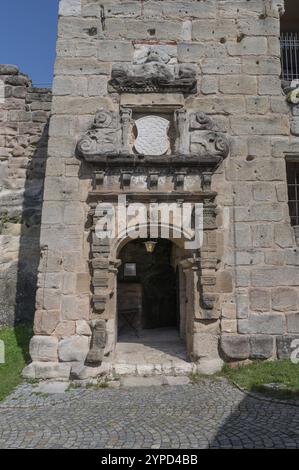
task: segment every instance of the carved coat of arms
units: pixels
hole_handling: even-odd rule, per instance
[[[169,150],[170,144],[168,133],[170,123],[167,119],[157,116],[147,116],[136,120],[135,123],[137,130],[137,137],[134,144],[135,149],[137,153],[147,155],[164,155]]]

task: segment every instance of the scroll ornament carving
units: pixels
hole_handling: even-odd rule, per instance
[[[77,149],[80,155],[85,156],[95,155],[99,153],[104,154],[118,153],[120,149],[121,129],[118,117],[116,114],[104,109],[101,109],[96,113],[92,127],[78,142]]]
[[[200,157],[209,156],[222,158],[226,158],[229,153],[229,142],[225,134],[219,132],[218,127],[209,116],[203,113],[200,112],[190,115],[190,146],[191,154],[196,154]]]

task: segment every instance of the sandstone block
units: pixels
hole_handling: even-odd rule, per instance
[[[215,40],[223,38],[233,38],[237,36],[237,27],[236,22],[232,19],[212,20],[208,20],[200,19],[192,22],[192,39],[197,41],[204,40]]]
[[[269,289],[254,289],[250,290],[250,306],[251,310],[259,312],[269,312],[271,307],[270,306],[270,293]]]
[[[59,322],[60,314],[60,312],[55,310],[51,311],[45,311],[37,310],[35,313],[34,326],[34,330],[35,334],[40,335],[51,335],[54,331]]]
[[[240,19],[239,23],[240,31],[247,36],[278,36],[280,32],[280,23],[278,18],[267,17],[258,19],[254,16]]]
[[[56,362],[49,362],[45,363],[41,362],[35,362],[33,363],[35,370],[35,378],[44,380],[56,378],[59,379],[69,379],[71,367],[69,364],[64,364]]]
[[[81,12],[81,0],[60,0],[59,7],[59,15],[62,16],[80,16]]]
[[[217,359],[203,359],[205,358],[201,359],[197,365],[196,369],[199,374],[208,375],[212,375],[222,370],[224,364],[223,360],[219,358]]]
[[[258,335],[254,336],[250,336],[250,358],[253,359],[267,359],[273,356],[274,350],[274,337],[266,335]]]
[[[285,331],[285,320],[284,315],[280,314],[260,313],[250,313],[248,319],[240,320],[239,319],[238,328],[239,333],[244,334],[283,334]]]
[[[79,335],[91,336],[91,329],[87,321],[83,320],[80,320],[76,321],[76,334]]]
[[[272,306],[273,310],[284,312],[291,311],[298,309],[298,303],[299,299],[298,290],[295,288],[281,287],[277,287],[272,290]]]
[[[221,348],[223,352],[227,359],[232,360],[238,360],[247,359],[250,354],[250,348],[249,337],[240,335],[230,334],[224,334],[221,338]]]
[[[89,340],[87,336],[74,335],[70,337],[59,340],[58,351],[59,360],[63,362],[82,361],[84,362],[88,353],[89,349]]]
[[[76,334],[76,325],[74,321],[61,321],[63,322],[59,322],[55,330],[54,334],[59,338],[67,337],[72,336]]]
[[[227,94],[232,94],[251,95],[257,93],[257,83],[256,78],[252,76],[240,75],[229,75],[227,76],[221,76],[219,80],[219,88],[222,93]]]
[[[246,98],[246,108],[248,113],[251,114],[262,114],[260,115],[266,114],[269,110],[270,107],[269,98],[264,96],[250,96]],[[264,154],[263,156],[264,156],[268,154]]]
[[[244,37],[240,42],[234,41],[228,42],[227,48],[229,55],[236,56],[241,56],[256,55],[258,50],[259,55],[267,54],[267,39],[263,37]]]
[[[299,313],[292,313],[286,315],[287,329],[288,332],[291,333],[298,333],[299,335]]]
[[[219,358],[218,349],[218,345],[219,339],[217,335],[208,334],[202,333],[195,333],[193,341],[193,356],[194,360],[198,360],[202,358],[215,358],[215,359]]]
[[[121,40],[117,41],[101,40],[99,44],[98,55],[98,60],[106,62],[131,62],[133,58],[133,54],[134,50],[132,42],[128,42]]]
[[[259,116],[251,117],[245,116],[231,117],[231,124],[233,133],[237,135],[246,135],[250,134],[261,135],[289,135],[289,120],[287,116],[271,115],[273,116]]]
[[[58,338],[51,336],[40,336],[36,335],[31,339],[30,344],[30,355],[33,361],[45,362],[50,361],[54,362],[58,360],[57,352],[58,344]]]
[[[238,58],[231,58],[228,57],[224,58],[220,58],[216,61],[215,58],[207,58],[202,61],[201,66],[202,74],[206,74],[219,75],[217,74],[224,75],[239,74],[241,71],[241,60]],[[232,79],[237,80],[236,75]]]
[[[298,268],[292,266],[282,267],[279,266],[274,269],[271,266],[257,268],[252,270],[251,281],[252,279],[252,285],[256,287],[269,287],[288,286],[292,285],[295,286],[299,286],[299,275]]]
[[[261,224],[259,225],[255,225],[251,226],[252,228],[253,243],[253,247],[258,248],[268,248],[272,246],[273,244],[273,227],[270,225]]]

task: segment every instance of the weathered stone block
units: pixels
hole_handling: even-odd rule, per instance
[[[291,333],[298,333],[299,335],[299,313],[292,313],[286,315],[287,329],[288,332]]]
[[[217,21],[200,19],[192,22],[192,39],[196,41],[205,40],[215,40],[223,38],[235,38],[238,33],[236,22],[232,19],[222,19]]]
[[[294,238],[294,234],[291,226],[286,224],[275,224],[274,227],[274,235],[275,243],[282,248],[286,248],[291,247],[295,244]]]
[[[269,110],[270,105],[269,100],[269,98],[264,96],[250,96],[246,98],[246,108],[248,113],[251,114],[266,114]],[[263,156],[267,155],[268,154],[264,154]]]
[[[80,16],[81,12],[81,0],[60,0],[59,7],[59,15],[64,16]]]
[[[278,266],[273,271],[273,268],[268,266],[254,269],[252,271],[251,277],[252,281],[252,285],[256,287],[266,287],[289,286],[299,286],[299,275],[298,268],[291,266],[286,267],[282,266],[282,267]]]
[[[36,335],[31,339],[30,344],[30,355],[33,361],[39,361],[43,362],[50,361],[54,361],[54,362],[58,360],[57,352],[58,344],[58,339],[53,336],[40,336]]]
[[[82,361],[84,362],[88,353],[89,349],[89,340],[87,336],[80,335],[76,335],[71,337],[65,338],[59,341],[58,352],[59,360],[63,362]]]
[[[298,290],[295,288],[281,287],[277,287],[272,290],[272,306],[273,310],[282,311],[280,312],[293,311],[298,309],[298,303],[299,299]]]
[[[288,135],[290,127],[289,120],[287,116],[275,115],[269,116],[259,116],[251,117],[245,116],[231,117],[231,124],[233,133],[237,135],[249,135],[253,134],[258,135]]]
[[[225,356],[229,360],[240,360],[248,358],[250,354],[250,348],[249,337],[240,335],[230,334],[223,334],[221,338],[221,349]]]
[[[76,325],[75,321],[63,321],[59,322],[55,330],[55,336],[57,336],[59,338],[68,337],[76,334]]]
[[[38,379],[42,379],[44,380],[56,378],[63,379],[69,379],[71,367],[72,366],[68,364],[64,364],[56,362],[49,362],[45,363],[41,362],[34,362],[33,365],[35,369],[35,376],[34,378]]]
[[[50,335],[53,333],[59,322],[60,315],[60,311],[52,310],[54,311],[45,311],[37,310],[35,314],[34,325],[34,331],[36,335]]]
[[[76,321],[76,334],[78,335],[91,336],[91,329],[87,321],[83,320],[80,320]]]
[[[260,225],[255,225],[251,226],[252,228],[253,243],[253,247],[258,248],[267,248],[272,247],[273,243],[273,229],[272,225],[258,224]]]
[[[251,310],[259,312],[269,312],[271,307],[270,306],[270,290],[264,289],[251,289],[250,292],[250,306]]]
[[[257,18],[253,15],[252,17],[243,18],[238,21],[241,33],[247,36],[278,36],[280,33],[280,23],[278,18],[264,17]]]
[[[227,76],[221,76],[219,80],[219,88],[222,93],[227,94],[232,94],[251,95],[257,93],[257,82],[255,76],[237,75],[231,75]]]
[[[239,320],[238,327],[239,333],[244,334],[283,334],[285,331],[285,319],[284,315],[276,313],[277,314],[263,313],[258,314],[256,313],[250,313],[248,319],[243,320]]]
[[[257,51],[259,51],[259,55],[267,54],[267,39],[263,37],[245,37],[239,42],[235,41],[235,42],[232,41],[228,43],[227,48],[229,55],[235,56],[252,55],[256,55]]]
[[[231,273],[227,271],[219,272],[216,278],[216,291],[220,293],[228,293],[232,292],[232,277]]]
[[[201,66],[201,70],[203,74],[216,75],[224,75],[239,74],[241,71],[241,60],[238,58],[233,58],[228,57],[224,58],[220,58],[216,60],[215,58],[207,58],[202,61]],[[237,80],[239,78],[234,75],[233,80]]]
[[[254,336],[250,336],[250,358],[253,359],[267,359],[273,356],[274,352],[274,337],[266,335],[258,335]]]
[[[117,41],[101,40],[99,45],[98,54],[98,60],[106,62],[131,62],[133,58],[133,54],[134,50],[132,42],[121,41],[123,40]]]
[[[195,333],[193,340],[193,356],[195,361],[196,361],[202,358],[208,358],[210,359],[219,357],[218,350],[218,345],[219,339],[217,335],[208,334],[202,333]]]

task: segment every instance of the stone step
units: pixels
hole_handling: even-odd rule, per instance
[[[142,377],[151,376],[187,376],[191,374],[196,372],[197,368],[195,363],[182,362],[175,363],[145,364],[111,363],[110,366],[110,370],[112,375],[121,376],[138,376]]]

